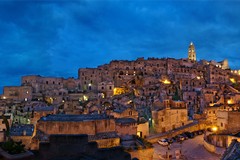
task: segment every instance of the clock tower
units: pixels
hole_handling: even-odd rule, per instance
[[[195,48],[192,42],[191,42],[188,49],[188,59],[194,61],[196,61],[196,55]]]

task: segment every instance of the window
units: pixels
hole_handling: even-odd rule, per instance
[[[119,75],[123,75],[123,71],[120,71]]]
[[[109,89],[112,90],[112,86],[109,86]]]
[[[64,128],[64,126],[60,125],[59,127],[59,131],[60,133],[63,132]]]

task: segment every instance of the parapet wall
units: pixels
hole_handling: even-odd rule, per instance
[[[215,153],[216,151],[216,147],[213,145],[209,143],[205,140],[204,139],[204,143],[203,143],[206,150],[208,150],[210,152]]]
[[[151,143],[157,143],[158,140],[164,138],[168,138],[173,137],[179,134],[186,132],[191,132],[199,130],[201,130],[205,129],[205,124],[203,123],[193,123],[195,122],[192,123],[187,125],[180,128],[178,128],[175,130],[174,130],[167,132],[147,137],[147,141],[149,141]]]
[[[49,142],[45,143],[40,143],[39,152],[39,156],[38,158],[42,160],[55,159],[62,159],[71,157],[73,159],[89,158],[90,156],[92,159],[117,160],[131,160],[131,157],[129,153],[123,151],[122,147],[117,147],[104,149],[100,149],[98,148],[98,144],[95,142],[88,142],[88,135],[50,135],[50,137]]]
[[[146,148],[148,149],[143,149],[135,150],[128,153],[130,153],[132,158],[138,158],[138,160],[153,160],[153,156],[154,150],[153,148]]]

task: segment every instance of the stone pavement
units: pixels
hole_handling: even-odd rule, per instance
[[[168,150],[168,147],[162,146],[158,144],[157,143],[153,144],[154,148],[154,151],[153,160],[157,160],[166,159],[166,154],[167,152],[172,155],[173,158],[171,159],[176,159],[175,155],[175,151],[177,150],[181,150],[181,153],[184,155],[180,158],[182,159],[189,160],[219,160],[220,158],[220,156],[216,154],[208,152],[204,147],[203,144],[203,135],[199,135],[192,139],[185,140],[182,144],[175,142],[170,146],[170,150]]]

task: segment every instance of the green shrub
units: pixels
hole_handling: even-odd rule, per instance
[[[25,145],[21,143],[23,142],[19,141],[21,142],[15,142],[11,139],[1,144],[1,147],[2,149],[10,154],[17,154],[25,152],[25,148],[24,150]]]

